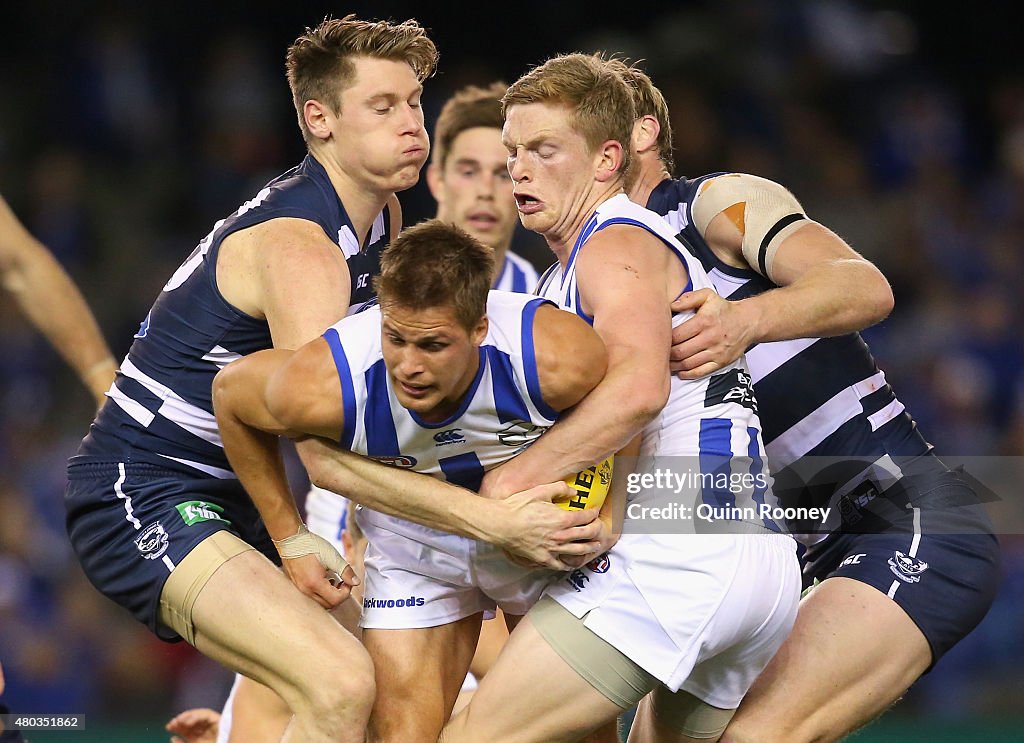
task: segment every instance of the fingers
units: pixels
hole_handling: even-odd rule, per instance
[[[684,380],[692,380],[701,378],[710,374],[721,368],[717,362],[711,361],[692,369],[681,369],[675,372],[677,377]]]
[[[685,292],[671,304],[671,310],[675,313],[691,310],[697,310],[711,297],[716,295],[711,289],[701,289],[695,291]]]
[[[351,572],[350,566],[345,565],[336,571],[325,568],[316,555],[308,555],[297,558],[282,560],[287,576],[300,592],[309,597],[326,609],[333,609],[348,598],[352,585],[345,580],[346,571]],[[337,579],[337,585],[332,584],[331,579],[332,575]],[[356,580],[353,573],[351,579]]]
[[[702,337],[694,337],[686,341],[672,346],[670,353],[670,363],[676,363],[682,366],[693,366],[694,362],[694,357],[706,352],[706,340]]]
[[[346,600],[350,594],[351,588],[343,583],[338,587],[325,577],[321,583],[317,585],[312,594],[307,594],[323,608],[327,610],[333,610]]]
[[[590,509],[578,509],[565,512],[566,518],[564,522],[566,530],[593,524],[599,524],[598,520],[600,513],[599,509],[592,508]],[[574,537],[567,537],[567,539],[577,539],[582,537],[576,536]],[[558,534],[562,534],[566,532],[560,532],[552,536],[559,538]],[[589,533],[581,538],[589,538]]]
[[[550,502],[556,498],[561,497],[571,497],[575,491],[568,485],[561,481],[540,485],[521,492],[517,494],[529,501],[545,501]]]
[[[353,587],[360,585],[361,581],[359,577],[355,572],[351,565],[347,565],[342,574],[342,578],[347,586]]]

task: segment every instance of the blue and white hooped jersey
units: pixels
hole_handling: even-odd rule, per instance
[[[351,275],[350,314],[374,298],[371,278],[379,273],[379,256],[389,239],[389,214],[386,208],[375,219],[365,246],[359,246],[350,220],[322,165],[309,155],[301,164],[278,177],[226,219],[220,220],[170,278],[142,324],[104,405],[79,451],[80,457],[98,461],[145,462],[183,471],[195,476],[234,477],[226,458],[212,407],[212,383],[216,372],[235,359],[273,346],[267,321],[248,316],[228,303],[217,288],[216,267],[220,246],[227,236],[271,219],[287,216],[317,223],[345,255]]]
[[[501,271],[491,288],[497,290],[528,294],[533,292],[537,285],[539,278],[538,272],[529,261],[510,251],[506,251]]]
[[[513,457],[543,433],[559,415],[542,400],[533,343],[534,315],[544,301],[533,296],[491,290],[488,301],[489,332],[479,350],[479,369],[459,409],[443,422],[428,423],[399,403],[384,363],[381,345],[381,312],[377,306],[339,322],[325,332],[340,377],[344,404],[344,424],[340,445],[354,452],[393,465],[438,477],[472,490],[478,490],[485,471]]]
[[[661,414],[644,428],[642,437],[641,457],[680,457],[676,461],[679,467],[699,467],[701,472],[721,474],[726,468],[739,475],[746,475],[753,486],[737,491],[708,486],[700,494],[704,503],[756,511],[759,504],[775,505],[770,486],[770,478],[764,470],[764,453],[756,404],[751,386],[751,380],[742,358],[711,376],[696,380],[671,379],[669,399]],[[606,227],[618,224],[630,224],[654,234],[685,266],[690,280],[679,292],[713,287],[703,267],[687,249],[669,224],[657,214],[628,200],[624,194],[602,202],[581,232],[570,254],[565,272],[558,263],[542,276],[538,293],[592,323],[592,319],[581,308],[576,273],[576,259],[591,237]],[[689,312],[673,316],[674,327],[694,314]],[[776,529],[769,519],[758,525]]]
[[[832,338],[790,340],[757,344],[745,353],[764,427],[763,434],[771,468],[777,475],[805,456],[875,460],[877,466],[890,473],[900,472],[893,458],[913,458],[929,454],[931,450],[879,369],[867,345],[857,332]],[[695,257],[701,262],[717,292],[727,299],[740,300],[777,287],[771,280],[750,268],[742,269],[727,265],[715,255],[693,223],[692,206],[702,183],[721,173],[691,179],[665,180],[654,189],[646,206],[664,217]],[[814,495],[814,503],[803,502],[799,505],[827,506],[833,492],[823,487],[799,492],[802,499]],[[850,481],[833,483],[837,490]]]

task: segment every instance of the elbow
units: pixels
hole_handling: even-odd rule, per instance
[[[641,427],[653,420],[659,415],[668,401],[670,389],[670,377],[666,375],[664,379],[658,380],[651,380],[635,387],[629,397],[631,416]]]
[[[877,279],[871,284],[869,296],[865,304],[870,310],[871,314],[869,325],[880,322],[888,317],[894,309],[894,296],[890,284],[881,272],[878,272]]]
[[[215,414],[218,419],[220,419],[227,414],[231,407],[231,401],[234,371],[230,365],[216,373],[214,378],[212,388],[212,401]]]
[[[338,485],[337,481],[330,478],[328,472],[327,457],[321,445],[314,439],[308,439],[298,443],[298,452],[311,484],[319,488],[328,490],[336,489]]]
[[[879,315],[877,323],[887,318],[893,310],[895,305],[895,300],[894,295],[888,281],[884,281],[884,290],[881,292],[877,310]]]

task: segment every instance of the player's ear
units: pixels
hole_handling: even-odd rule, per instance
[[[426,176],[427,184],[431,194],[439,207],[443,206],[443,180],[440,168],[436,162],[432,161],[428,166],[426,172]]]
[[[303,106],[303,115],[306,126],[315,139],[325,140],[331,136],[330,120],[334,115],[327,106],[314,99],[306,101]]]
[[[623,174],[624,154],[622,144],[616,140],[609,140],[601,145],[598,154],[595,178],[598,182],[605,183]]]
[[[489,322],[488,318],[485,314],[481,318],[470,334],[474,345],[481,345],[486,338],[489,327]]]
[[[636,120],[633,127],[631,145],[635,153],[642,153],[657,147],[657,141],[660,134],[660,124],[655,116],[649,115],[645,115]]]

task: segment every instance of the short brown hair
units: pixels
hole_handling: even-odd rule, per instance
[[[423,222],[400,233],[381,255],[381,273],[373,282],[382,307],[393,304],[416,310],[448,306],[453,308],[460,323],[468,330],[472,330],[486,313],[486,306],[495,264],[493,251],[461,229],[451,224],[434,219]]]
[[[618,72],[630,87],[636,109],[637,118],[649,115],[655,117],[659,124],[660,132],[657,141],[659,158],[671,175],[674,171],[674,165],[672,133],[668,107],[663,94],[653,83],[650,77],[635,63],[629,63],[624,60],[612,58],[607,61],[608,66]]]
[[[508,87],[504,82],[495,82],[486,87],[470,85],[458,90],[444,105],[436,122],[433,140],[433,160],[443,169],[445,165],[451,146],[461,132],[476,127],[489,127],[501,130],[504,123],[501,100]]]
[[[303,138],[308,142],[310,138],[302,110],[306,101],[317,100],[326,104],[337,114],[340,110],[340,95],[353,78],[354,70],[351,57],[362,56],[408,63],[421,82],[435,73],[438,57],[437,49],[418,22],[411,19],[398,24],[387,21],[363,21],[350,14],[341,19],[326,19],[314,29],[309,28],[288,48],[286,56],[286,73]]]
[[[636,118],[633,97],[624,79],[598,56],[574,53],[552,58],[529,72],[513,84],[502,99],[503,112],[516,104],[547,103],[566,106],[573,111],[573,124],[583,135],[589,147],[594,151],[607,140],[617,140],[623,147],[623,160],[620,172],[624,174],[628,168],[631,155],[630,144],[633,124]]]

